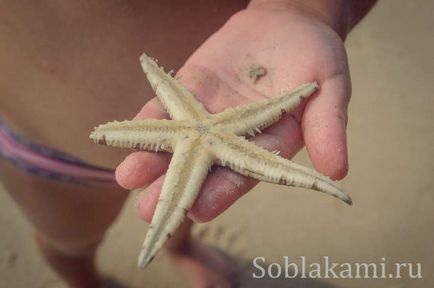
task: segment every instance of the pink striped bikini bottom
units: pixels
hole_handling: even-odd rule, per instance
[[[113,170],[100,167],[89,164],[69,154],[31,142],[27,140],[10,129],[5,123],[0,120],[0,156],[7,160],[21,170],[31,174],[46,178],[53,180],[95,186],[100,186],[115,185],[116,183]]]

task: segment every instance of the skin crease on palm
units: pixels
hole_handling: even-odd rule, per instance
[[[207,40],[189,59],[177,74],[177,79],[187,87],[211,113],[220,112],[229,106],[237,106],[256,100],[277,95],[283,90],[289,90],[303,83],[317,81],[321,89],[297,110],[252,139],[255,143],[268,149],[281,151],[281,156],[292,158],[305,144],[310,158],[316,170],[337,180],[342,178],[346,175],[348,168],[346,141],[346,113],[351,91],[351,86],[346,54],[341,38],[327,25],[313,17],[296,11],[259,7],[245,10],[236,14],[218,31]],[[170,159],[170,155],[161,153],[136,152],[129,155],[116,169],[116,180],[127,189],[136,189],[147,185],[146,193],[141,193],[138,198],[138,212],[140,217],[149,222],[152,217],[164,179],[164,175]],[[192,219],[199,222],[208,221],[216,217],[257,184],[257,181],[240,175],[221,167],[214,167],[204,182],[199,195],[188,215]],[[148,102],[136,116],[135,119],[156,118],[168,118],[167,114],[156,98]],[[248,67],[254,64],[259,64],[266,68],[267,74],[254,83],[248,77]]]

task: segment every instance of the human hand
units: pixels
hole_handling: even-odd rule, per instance
[[[314,15],[293,7],[284,9],[259,5],[245,10],[235,15],[217,32],[206,41],[190,58],[177,74],[177,79],[193,92],[206,109],[212,113],[220,112],[229,106],[236,106],[267,97],[277,96],[284,90],[289,90],[303,83],[317,81],[321,89],[302,106],[253,138],[256,144],[270,150],[279,150],[282,157],[293,157],[302,147],[304,142],[311,160],[316,169],[334,179],[341,179],[346,175],[348,168],[346,141],[346,112],[351,89],[349,73],[345,50],[342,41],[332,28]],[[146,152],[131,153],[116,169],[116,178],[121,185],[129,189],[134,189],[148,185],[148,193],[140,196],[138,200],[139,215],[145,220],[150,221],[156,205],[170,157],[169,155]],[[189,213],[189,217],[197,221],[208,221],[217,216],[253,187],[258,181],[240,175],[225,168],[219,167],[212,170],[203,184],[200,193]],[[167,118],[168,116],[158,100],[154,98],[145,105],[135,118],[139,119],[152,118]],[[249,70],[254,65],[260,65],[266,69],[266,74],[254,81],[249,76]]]

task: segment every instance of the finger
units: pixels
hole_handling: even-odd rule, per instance
[[[167,119],[170,117],[169,116],[160,102],[157,97],[154,97],[146,103],[134,118],[135,120],[150,119],[150,118],[155,119]]]
[[[333,179],[342,179],[348,173],[348,162],[346,138],[346,132],[347,110],[351,89],[348,77],[342,76],[338,76],[325,81],[321,85],[319,93],[309,100],[304,111],[301,123],[302,131],[308,154],[315,168],[320,172],[329,176]]]
[[[148,188],[137,196],[136,203],[136,208],[139,218],[149,223],[151,222],[153,214],[154,214],[158,200],[163,184],[166,175],[162,175],[156,179]]]
[[[134,152],[127,156],[117,167],[115,173],[116,181],[123,187],[127,189],[136,189],[145,186],[153,181],[166,171],[170,160],[170,155],[166,153],[156,153],[143,151],[145,152]]]
[[[115,172],[115,176],[118,184],[127,189],[136,189],[145,186],[153,181],[164,172],[167,168],[170,157],[165,153],[154,153],[144,151],[142,152],[136,152],[129,155],[119,164]],[[148,102],[134,118],[135,119],[145,119],[150,118],[161,119],[169,117],[157,98],[153,98]]]
[[[230,206],[238,199],[251,189],[257,184],[256,180],[241,175],[222,167],[216,167],[208,176],[204,182],[198,196],[189,213],[189,217],[198,222],[203,222],[211,220],[220,214]],[[275,150],[281,151],[281,156],[292,157],[302,146],[301,133],[298,124],[291,116],[287,116],[273,126],[265,130],[263,134],[256,136],[253,140],[257,145],[272,151]],[[138,200],[138,214],[143,219],[149,221],[157,203],[163,180],[162,176],[148,187],[148,194]]]

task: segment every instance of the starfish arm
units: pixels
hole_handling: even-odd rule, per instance
[[[193,203],[208,172],[209,168],[212,164],[213,159],[211,155],[207,150],[200,146],[200,141],[199,137],[190,137],[191,141],[182,141],[176,147],[165,178],[162,189],[154,215],[151,222],[149,230],[145,238],[141,252],[139,256],[138,263],[138,268],[144,268],[149,264],[165,242],[170,238],[182,222]]]
[[[164,72],[163,68],[159,67],[157,63],[145,54],[140,57],[142,68],[146,75],[148,80],[159,99],[172,119],[179,120],[192,119],[196,120],[207,119],[210,115],[198,100],[194,96],[191,92],[170,75]]]
[[[143,150],[156,151],[161,150],[171,152],[177,138],[179,137],[189,129],[189,123],[184,121],[147,119],[146,120],[116,121],[100,125],[90,134],[90,138],[94,140],[95,143],[116,147],[125,148],[131,148]]]
[[[265,100],[252,103],[242,107],[228,108],[224,111],[212,117],[211,122],[212,120],[213,125],[224,127],[225,131],[234,133],[237,135],[244,135],[247,133],[254,136],[255,131],[259,132],[263,129],[278,121],[284,114],[292,110],[299,105],[303,98],[307,98],[319,88],[316,82],[303,84],[288,92],[284,92],[281,96],[269,98]]]
[[[243,138],[225,133],[217,133],[213,142],[212,149],[215,154],[217,164],[228,167],[233,170],[243,175],[267,182],[311,189],[319,191],[334,196],[351,205],[352,200],[347,194],[342,191],[338,184],[327,177],[313,170],[295,163],[289,160],[279,156],[252,143]]]

